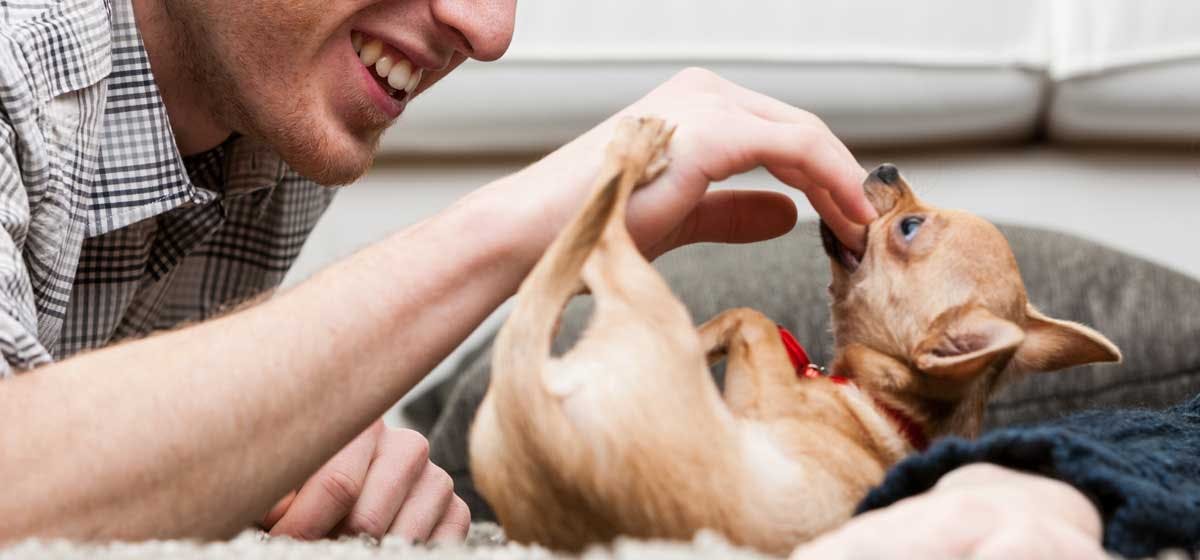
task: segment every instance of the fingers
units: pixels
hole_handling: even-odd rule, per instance
[[[857,252],[861,252],[865,244],[865,225],[877,218],[877,213],[864,194],[862,185],[867,173],[844,145],[821,120],[812,114],[755,91],[739,86],[705,70],[689,69],[680,73],[668,83],[666,97],[683,100],[699,91],[702,99],[710,99],[707,110],[680,122],[680,130],[686,130],[691,120],[710,130],[698,134],[700,146],[696,153],[705,154],[723,153],[726,157],[706,157],[699,162],[710,181],[719,181],[758,166],[765,167],[783,182],[806,193],[810,199],[819,203],[815,208],[842,242]],[[685,151],[696,146],[684,146]]]
[[[722,208],[728,200],[707,200],[702,197],[710,184],[762,166],[789,185],[808,194],[838,237],[850,248],[860,251],[865,243],[864,226],[878,217],[862,190],[867,174],[842,142],[816,116],[761,94],[745,89],[702,69],[688,69],[572,142],[514,176],[513,182],[500,182],[494,192],[503,192],[521,185],[588,184],[597,167],[600,148],[622,117],[656,115],[677,126],[669,151],[672,162],[654,186],[638,190],[631,201],[627,220],[631,234],[648,257],[694,240],[737,240],[736,236],[719,233],[726,228],[711,220],[708,207],[695,212],[697,202]],[[538,226],[522,233],[530,239],[528,254],[541,254],[547,241],[545,222],[563,222],[580,199],[578,188],[542,188],[550,203],[521,204],[518,212],[529,216],[521,222]],[[763,239],[782,233],[769,228],[768,233],[749,231],[744,240]],[[772,211],[782,207],[769,203],[763,207]],[[520,196],[513,200],[526,200],[534,197]],[[732,195],[740,204],[741,195]],[[719,218],[729,217],[717,211]]]
[[[822,218],[841,242],[858,255],[865,251],[866,237],[866,227],[846,217],[829,192],[821,189],[801,188],[813,208]],[[781,181],[791,185],[803,184],[807,179],[797,171],[789,169],[784,169],[772,174]]]
[[[828,145],[830,157],[828,171],[817,175],[818,181],[822,177],[828,177],[830,182],[821,182],[823,189],[831,193],[844,213],[864,225],[876,216],[874,209],[867,201],[861,187],[867,173],[841,140],[837,138],[824,122],[812,114],[760,93],[726,81],[739,105],[749,112],[768,122],[804,125],[824,143]],[[802,184],[788,183],[800,189]]]
[[[340,533],[353,535],[366,534],[379,539],[386,533],[396,517],[409,492],[420,477],[428,461],[428,441],[416,431],[404,429],[388,429],[381,433],[363,485],[362,494],[340,526]]]
[[[867,224],[878,215],[862,193],[862,184],[867,174],[848,149],[827,126],[815,115],[756,91],[749,89],[705,71],[693,71],[685,79],[704,83],[703,87],[729,99],[738,107],[766,123],[782,125],[784,129],[799,135],[800,143],[790,142],[795,148],[806,146],[810,149],[793,152],[795,159],[772,171],[784,172],[785,176],[796,177],[789,170],[799,171],[808,180],[798,182],[784,181],[794,187],[806,190],[817,188],[829,192],[843,215],[860,224]]]
[[[849,167],[838,163],[840,150],[823,137],[828,133],[810,126],[773,122],[731,114],[715,117],[719,121],[714,125],[725,131],[717,138],[692,139],[693,142],[713,142],[721,146],[695,146],[700,153],[723,153],[724,157],[712,157],[697,163],[709,181],[718,181],[761,165],[786,184],[803,191],[813,200],[821,203],[816,209],[847,246],[861,250],[865,244],[865,230],[861,226],[875,219],[877,214],[863,193],[861,184],[866,174],[856,163]]]
[[[674,232],[646,251],[649,257],[653,257],[683,245],[700,242],[749,243],[770,239],[785,234],[793,228],[797,219],[797,211],[789,196],[777,192],[727,189],[707,192]]]
[[[273,506],[263,519],[261,525],[264,529],[269,531],[282,517],[289,508],[297,495],[297,491],[293,490]]]
[[[748,132],[759,138],[756,154],[770,171],[791,186],[809,192],[815,188],[827,192],[845,217],[860,224],[868,224],[877,217],[877,213],[864,194],[862,184],[868,174],[845,151],[844,146],[822,125],[783,123],[761,120],[748,126]]]
[[[361,434],[323,466],[313,477],[309,478],[299,490],[287,510],[270,531],[272,536],[285,535],[304,540],[312,540],[324,537],[349,513],[361,495],[369,464],[373,454],[378,431],[383,426],[378,423]]]
[[[456,542],[463,540],[468,533],[470,527],[471,515],[469,508],[465,502],[457,496],[453,496],[443,518],[431,532],[428,540],[433,543]]]
[[[380,539],[389,532],[413,541],[424,541],[431,538],[446,540],[462,538],[469,527],[470,514],[466,504],[453,495],[453,484],[449,475],[428,460],[428,441],[416,431],[387,429],[379,421],[336,455],[296,492],[280,501],[264,519],[272,535],[285,535],[308,540],[322,538],[333,532],[356,535],[365,533]]]
[[[452,479],[446,472],[432,463],[427,461],[419,479],[408,495],[388,532],[411,541],[424,541],[429,538],[434,529],[445,516],[454,496]]]
[[[828,192],[819,190],[804,193],[809,202],[841,242],[857,255],[862,255],[866,249],[866,227],[850,220],[840,213],[838,207]]]

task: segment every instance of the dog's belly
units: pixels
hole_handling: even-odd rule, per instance
[[[874,462],[868,455],[835,432],[809,423],[792,422],[785,419],[777,422],[742,421],[740,433],[742,466],[746,480],[743,500],[745,509],[755,512],[756,525],[764,530],[748,532],[745,541],[735,535],[730,537],[751,546],[779,552],[763,543],[773,543],[788,548],[811,539],[843,522],[851,516],[855,505],[875,479],[847,476],[847,470],[861,471],[863,466]],[[805,432],[798,438],[797,432]]]
[[[815,409],[840,406],[835,394],[823,399],[796,399],[796,408],[766,421],[739,417],[732,412],[712,381],[698,341],[667,338],[654,325],[627,313],[619,323],[598,311],[594,332],[561,358],[546,359],[535,377],[550,398],[541,405],[509,399],[500,411],[487,399],[478,417],[473,452],[478,482],[512,539],[571,550],[624,535],[648,538],[691,539],[699,529],[715,529],[739,544],[781,554],[847,519],[871,481],[850,484],[845,473],[873,462],[858,445],[814,415]],[[521,429],[497,430],[495,424],[524,418]],[[618,340],[603,333],[621,333]]]

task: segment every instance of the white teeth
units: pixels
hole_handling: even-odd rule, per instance
[[[404,89],[410,97],[415,90],[421,79],[423,73],[421,69],[416,69],[412,74],[409,80],[405,85]]]
[[[370,38],[356,31],[351,33],[352,44],[359,56],[361,62],[381,78],[385,78],[391,94],[395,94],[398,90],[403,90],[410,96],[414,93],[420,82],[423,74],[422,69],[414,67],[412,62],[402,57],[394,58],[392,54],[383,54],[384,46],[381,40]]]
[[[394,63],[391,57],[384,55],[375,63],[375,69],[378,76],[382,78],[387,78],[394,65]]]
[[[389,85],[397,90],[404,89],[414,72],[411,63],[406,60],[401,60],[392,67],[387,77]]]
[[[372,66],[377,62],[381,55],[383,46],[381,42],[376,39],[372,39],[364,45],[360,54],[360,61],[366,66]]]

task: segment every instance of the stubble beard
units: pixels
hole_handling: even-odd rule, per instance
[[[172,53],[185,70],[192,87],[201,92],[209,114],[235,132],[270,146],[294,171],[320,184],[330,186],[347,184],[362,176],[372,165],[381,134],[375,134],[366,154],[356,153],[354,157],[338,157],[331,148],[329,139],[314,122],[307,108],[316,106],[307,91],[288,97],[280,97],[256,87],[263,80],[254,80],[252,76],[238,76],[234,68],[259,68],[265,63],[249,58],[238,45],[255,45],[254,37],[264,37],[266,30],[240,30],[251,37],[238,37],[235,29],[220,29],[213,24],[215,15],[206,0],[164,0],[164,6],[178,40],[176,52]],[[222,55],[222,45],[233,45]],[[367,99],[356,99],[356,103],[370,103]],[[255,17],[247,14],[237,17]]]

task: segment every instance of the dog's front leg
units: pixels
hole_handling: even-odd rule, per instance
[[[728,407],[738,416],[761,419],[776,417],[788,405],[788,391],[780,390],[795,383],[795,370],[781,341],[777,325],[760,312],[746,308],[737,308],[723,312],[699,327],[699,334],[710,366],[727,357],[724,397]]]

